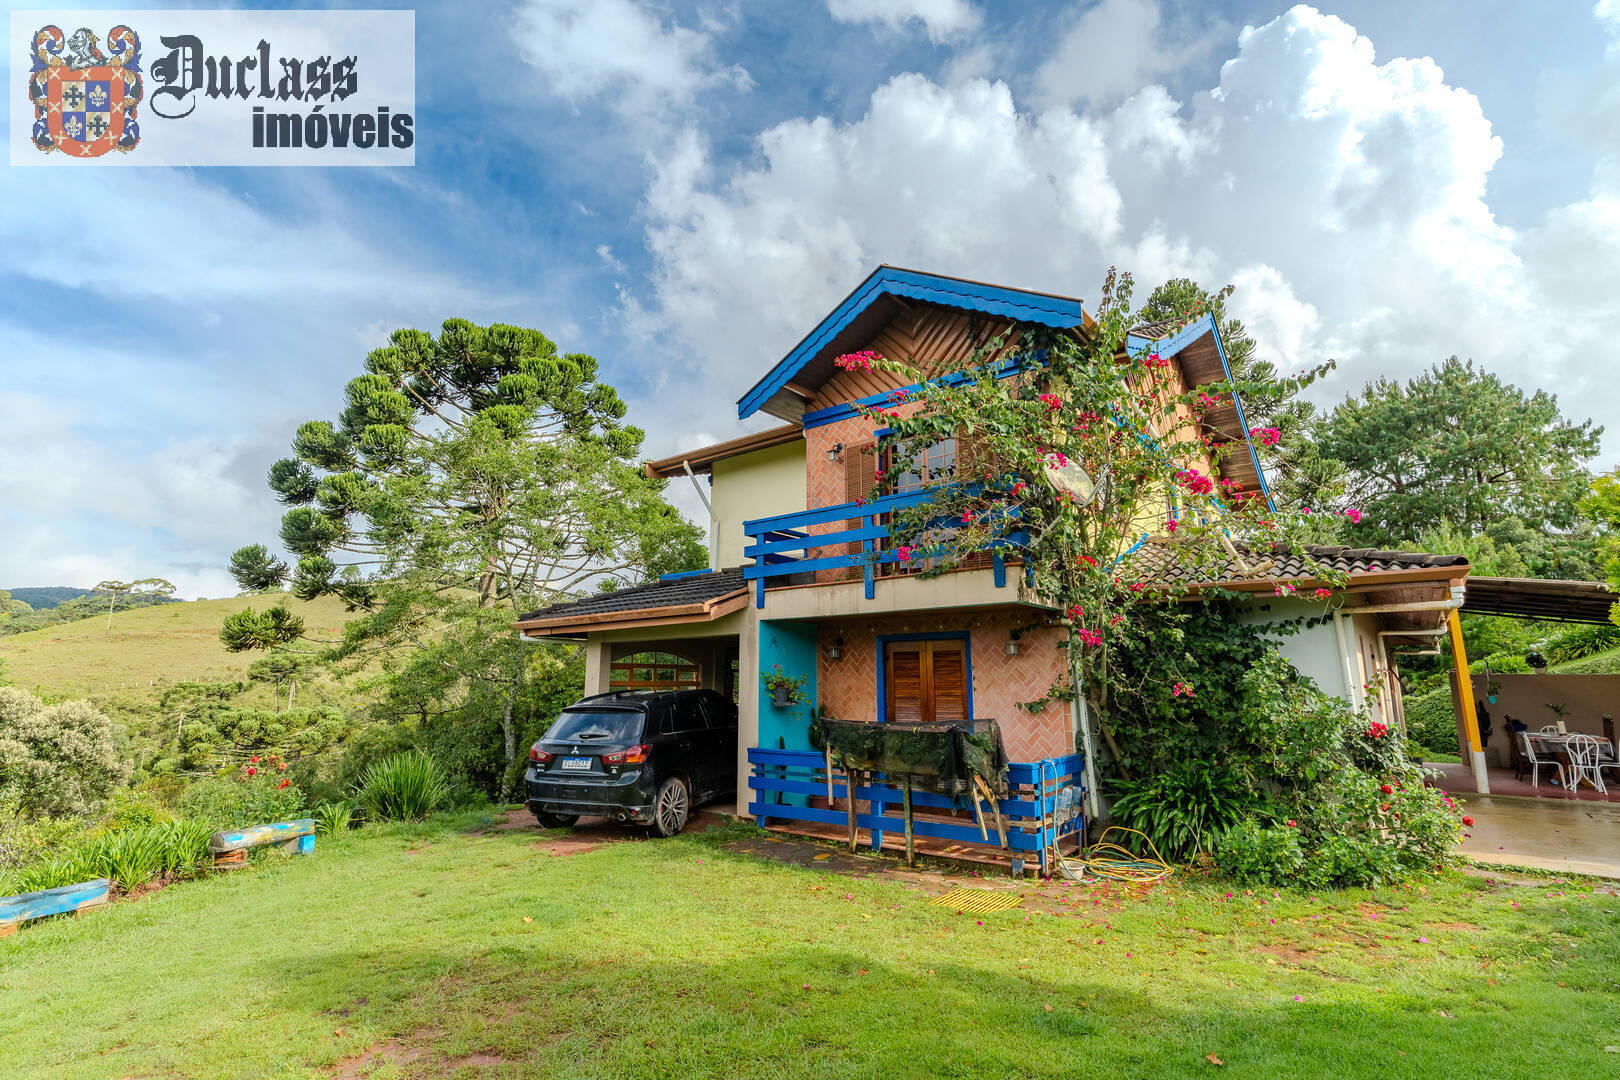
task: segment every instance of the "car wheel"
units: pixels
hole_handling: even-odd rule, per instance
[[[541,826],[547,828],[560,828],[573,826],[579,820],[579,814],[560,814],[536,810],[534,815]]]
[[[671,837],[680,833],[687,821],[691,804],[689,788],[681,777],[669,777],[658,789],[654,807],[654,831],[661,837]]]

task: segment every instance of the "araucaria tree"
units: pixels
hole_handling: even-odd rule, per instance
[[[492,613],[522,611],[603,583],[616,584],[702,564],[699,533],[662,499],[663,482],[647,478],[637,463],[643,432],[622,422],[626,408],[613,388],[597,380],[597,361],[583,354],[559,354],[553,342],[534,329],[446,320],[438,336],[402,329],[366,358],[365,372],[349,382],[339,420],[305,422],[294,435],[294,456],[272,465],[268,483],[286,506],[281,541],[296,557],[291,590],[301,599],[334,594],[368,615],[350,623],[340,655],[355,656],[383,647],[390,663],[428,663],[442,672],[435,685],[456,701],[487,701],[468,684],[496,681],[502,712],[503,754],[509,767],[516,761],[516,723],[511,715],[534,657],[512,647],[510,632],[493,635],[488,656],[468,657],[462,636],[454,649],[441,649],[444,628],[472,619],[494,631],[500,622]],[[237,555],[251,569],[260,561],[245,549]],[[422,655],[402,661],[398,645]],[[417,702],[424,713],[445,703]]]

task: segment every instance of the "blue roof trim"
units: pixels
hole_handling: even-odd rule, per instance
[[[850,402],[806,412],[801,421],[802,428],[806,430],[858,416],[860,407],[873,408],[887,403],[893,391],[865,396]],[[997,380],[1017,375],[1031,365],[1045,364],[1045,350],[1039,350],[1030,356],[1022,354],[1006,357],[991,364],[989,370]],[[977,377],[974,371],[950,373],[936,381],[947,386],[958,386]],[[925,392],[930,384],[912,384],[901,389],[907,396]]]
[[[1127,335],[1127,350],[1133,352],[1152,347],[1164,358],[1171,357],[1208,333],[1212,334],[1226,379],[1230,383],[1232,375],[1222,336],[1212,313],[1207,312],[1175,333],[1157,342],[1139,335],[1131,334]],[[1276,512],[1275,502],[1266,479],[1266,475],[1252,441],[1247,435],[1249,429],[1240,397],[1234,390],[1232,397],[1244,435],[1244,442],[1250,454],[1263,493],[1272,512]]]
[[[661,574],[658,580],[662,582],[686,579],[711,574],[717,572],[711,569],[704,569],[700,570]]]
[[[1063,329],[1083,324],[1082,301],[961,280],[886,266],[879,267],[739,401],[738,416],[743,419],[753,414],[790,381],[797,372],[883,294],[900,296]]]

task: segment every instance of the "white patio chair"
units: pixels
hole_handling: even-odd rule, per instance
[[[1599,793],[1606,794],[1599,767],[1600,757],[1599,748],[1602,741],[1593,736],[1585,734],[1573,734],[1565,741],[1565,750],[1571,766],[1570,773],[1569,790],[1576,791],[1582,779],[1590,780]]]
[[[1536,734],[1556,736],[1560,734],[1557,724],[1547,724],[1538,730]]]
[[[1539,789],[1539,767],[1550,766],[1555,768],[1560,785],[1567,786],[1564,781],[1565,774],[1563,764],[1556,760],[1539,758],[1534,747],[1534,742],[1529,732],[1523,731],[1517,733],[1520,739],[1525,761],[1531,771],[1533,787]]]

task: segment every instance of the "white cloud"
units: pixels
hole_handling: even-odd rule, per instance
[[[1166,277],[1188,273],[1210,285],[1237,283],[1236,310],[1264,335],[1263,349],[1287,371],[1336,356],[1342,368],[1320,395],[1333,398],[1380,374],[1407,377],[1452,353],[1471,357],[1516,382],[1558,389],[1571,414],[1615,418],[1620,396],[1597,354],[1597,328],[1619,319],[1620,165],[1601,171],[1590,198],[1551,213],[1540,228],[1520,233],[1497,220],[1487,199],[1487,180],[1503,149],[1477,99],[1427,58],[1377,60],[1372,44],[1341,19],[1301,6],[1239,35],[1216,85],[1179,101],[1158,85],[1132,89],[1124,76],[1107,86],[1121,100],[1105,109],[1021,109],[1006,84],[977,78],[942,86],[918,74],[896,75],[874,92],[865,115],[844,124],[821,118],[785,121],[759,134],[756,160],[730,171],[715,168],[702,137],[690,133],[656,161],[644,213],[656,272],[641,314],[684,340],[722,385],[741,393],[875,264],[886,262],[1090,297],[1111,263],[1134,271],[1142,291]]]
[[[711,61],[711,36],[708,32],[690,29],[660,17],[648,6],[634,0],[526,0],[516,8],[513,35],[522,58],[546,77],[554,93],[575,102],[600,96],[611,96],[613,106],[627,116],[644,118],[688,105],[700,91],[719,82],[746,89],[751,81],[742,67],[717,67]]]
[[[1115,103],[1160,76],[1178,69],[1213,45],[1214,39],[1210,30],[1187,38],[1162,28],[1160,8],[1154,0],[1103,0],[1078,14],[1050,56],[1034,73],[1035,103],[1046,106],[1065,105],[1081,102],[1096,105]]]
[[[981,22],[979,12],[965,0],[827,0],[828,11],[835,20],[844,23],[876,23],[891,31],[899,31],[914,21],[922,24],[930,40],[938,43],[950,40],[978,28]]]

